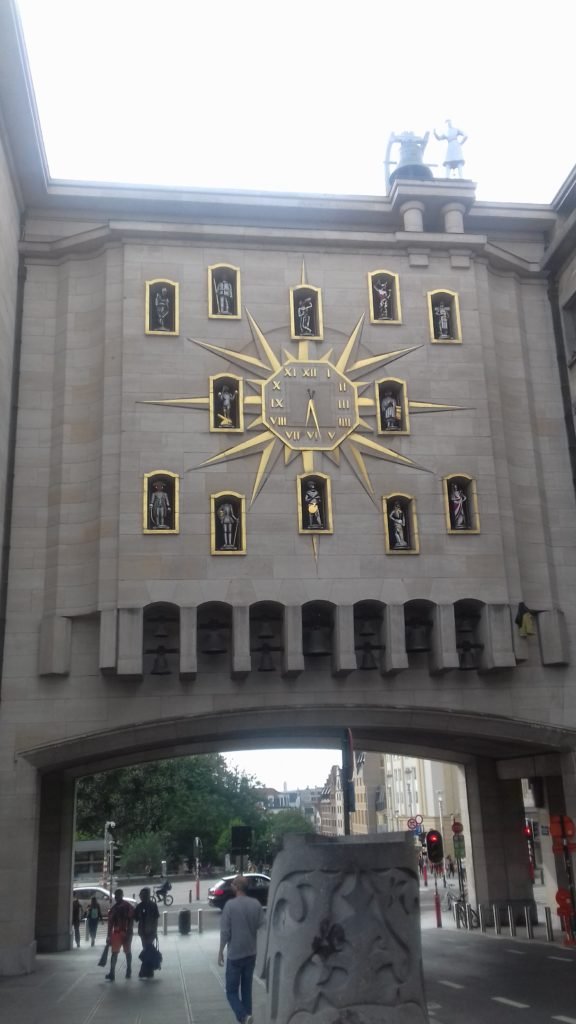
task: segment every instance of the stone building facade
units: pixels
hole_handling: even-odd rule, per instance
[[[350,727],[357,749],[394,751],[458,762],[466,771],[476,901],[530,899],[524,864],[522,778],[538,777],[548,811],[576,815],[576,690],[574,678],[576,511],[566,419],[566,368],[559,370],[557,313],[547,294],[552,275],[570,306],[571,240],[567,198],[559,206],[478,203],[471,181],[395,181],[388,196],[365,198],[94,186],[51,181],[46,170],[22,45],[10,4],[1,9],[0,270],[0,476],[5,494],[0,592],[3,654],[0,718],[0,826],[12,839],[0,852],[0,972],[32,970],[35,951],[68,947],[75,779],[92,771],[167,756],[244,746],[333,746]],[[550,885],[562,879],[562,862],[548,851]]]

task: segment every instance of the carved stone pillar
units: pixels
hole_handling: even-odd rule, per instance
[[[444,218],[444,225],[446,233],[464,233],[464,228],[463,216],[466,209],[463,204],[455,203],[451,203],[444,206],[441,211]]]
[[[267,1020],[272,1024],[286,1024],[295,1017],[303,1024],[317,1018],[328,1024],[390,1024],[401,1021],[423,1024],[428,1020],[422,980],[418,872],[413,837],[394,835],[327,837],[307,834],[285,836],[284,847],[274,862],[269,896],[266,941],[260,952],[259,973],[266,978],[267,1000]]]
[[[424,230],[423,219],[423,215],[425,208],[422,202],[415,200],[411,200],[400,206],[400,212],[403,218],[404,231],[414,231],[421,232]]]

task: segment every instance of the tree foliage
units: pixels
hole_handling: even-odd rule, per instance
[[[256,837],[253,852],[253,859],[266,864],[270,865],[281,848],[284,835],[288,833],[314,833],[314,828],[310,821],[298,810],[286,809],[266,817],[264,827]]]
[[[194,836],[200,836],[203,846],[202,860],[206,862],[215,860],[219,837],[232,820],[251,826],[257,835],[262,831],[265,819],[259,800],[259,792],[253,779],[243,773],[229,769],[223,757],[217,753],[155,762],[101,773],[81,780],[78,786],[76,833],[94,837],[102,835],[106,821],[115,820],[117,837],[122,842],[124,862],[127,848],[142,834],[152,834],[160,836],[164,845],[164,857],[174,867],[181,858],[193,859]]]

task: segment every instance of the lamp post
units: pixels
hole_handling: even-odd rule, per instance
[[[444,836],[443,825],[443,790],[437,791],[437,795],[439,811],[439,830],[441,835]],[[445,860],[442,860],[442,868],[443,886],[446,887]]]
[[[112,854],[113,837],[110,831],[116,827],[115,821],[106,821],[104,829],[103,873],[103,885],[106,886],[107,876],[109,871],[109,878],[110,900],[112,904],[113,875]]]

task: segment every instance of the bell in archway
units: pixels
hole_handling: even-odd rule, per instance
[[[151,673],[153,675],[167,675],[171,674],[166,655],[166,649],[163,645],[159,645],[155,652],[155,656]]]
[[[207,629],[206,635],[201,649],[202,653],[210,655],[219,655],[227,652],[227,645],[222,630],[215,625]]]
[[[275,635],[270,622],[267,620],[262,620],[259,625],[258,633],[257,634],[258,638],[264,640],[268,639],[272,639]]]
[[[415,653],[428,652],[430,649],[429,633],[430,635],[431,624],[427,622],[414,622],[407,625],[406,632],[406,650],[410,653]]]
[[[369,642],[367,642],[362,645],[360,658],[359,669],[364,671],[377,669],[377,663],[373,652],[376,648]]]
[[[258,666],[258,671],[261,672],[275,671],[275,665],[270,646],[264,642],[260,651],[260,658]]]
[[[308,656],[326,656],[332,653],[328,630],[324,627],[316,624],[308,629],[305,635],[304,654]]]
[[[481,645],[474,645],[468,642],[465,642],[458,647],[459,663],[460,670],[476,670],[478,667],[478,653]]]

